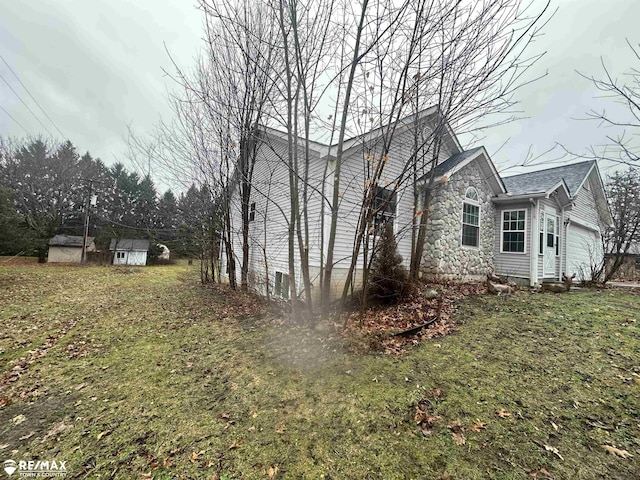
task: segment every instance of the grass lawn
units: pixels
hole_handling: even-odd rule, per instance
[[[260,326],[252,316],[262,309],[255,302],[197,285],[197,267],[177,266],[140,268],[33,265],[0,266],[0,459],[66,460],[69,478],[346,479],[533,479],[638,479],[640,468],[640,295],[616,290],[559,295],[522,293],[509,297],[482,296],[466,299],[455,313],[460,329],[451,335],[423,342],[402,356],[358,355],[345,352],[337,338],[299,328]],[[610,446],[634,456],[626,459],[604,449]]]

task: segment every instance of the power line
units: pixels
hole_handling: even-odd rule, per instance
[[[29,131],[16,119],[7,111],[4,107],[0,106],[0,109],[8,116],[18,125],[28,134],[26,135],[31,135]]]
[[[4,62],[14,76],[26,91],[34,102],[59,133],[64,140],[65,136],[54,121],[50,117],[44,109],[34,97],[26,86],[20,79],[16,73],[7,62],[1,54],[0,58]]]
[[[34,113],[31,109],[24,101],[7,81],[0,73],[0,77],[9,88],[20,101],[28,110],[32,115],[48,133],[53,139],[54,135],[51,132],[41,121]]]
[[[95,212],[94,216],[99,218],[107,222],[133,230],[138,230],[150,232],[173,232],[177,230],[177,228],[165,228],[143,227],[133,226],[118,222],[107,218]]]

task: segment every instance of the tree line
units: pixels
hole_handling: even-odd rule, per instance
[[[83,235],[85,209],[91,202],[89,196],[95,196],[95,205],[90,206],[89,236],[95,237],[96,246],[103,251],[107,251],[111,238],[149,238],[153,245],[159,243],[167,245],[173,255],[186,256],[211,255],[211,244],[216,242],[213,233],[215,226],[212,221],[205,221],[208,211],[210,218],[213,204],[211,193],[204,185],[192,186],[178,196],[169,189],[160,195],[151,177],[128,170],[121,162],[108,167],[102,160],[87,153],[81,155],[70,141],[58,144],[38,139],[4,139],[0,146],[0,255],[36,255],[42,262],[47,255],[49,239],[57,234]]]

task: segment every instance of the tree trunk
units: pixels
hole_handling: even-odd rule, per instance
[[[331,206],[331,220],[327,250],[327,258],[325,263],[324,282],[322,292],[322,312],[325,316],[329,313],[330,303],[332,276],[334,260],[334,253],[337,229],[340,195],[341,166],[343,153],[343,149],[350,102],[356,70],[360,60],[360,45],[366,14],[368,4],[368,0],[364,0],[362,4],[362,9],[355,40],[353,55],[350,67],[349,75],[346,87],[344,104],[342,108],[342,116],[336,154],[334,174],[333,191]]]

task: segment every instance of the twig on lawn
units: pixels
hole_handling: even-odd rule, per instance
[[[403,331],[392,334],[393,337],[398,336],[405,336],[411,335],[418,332],[427,327],[440,320],[441,314],[443,307],[443,295],[441,294],[438,298],[438,307],[436,315],[426,322],[417,326],[408,329]]]

